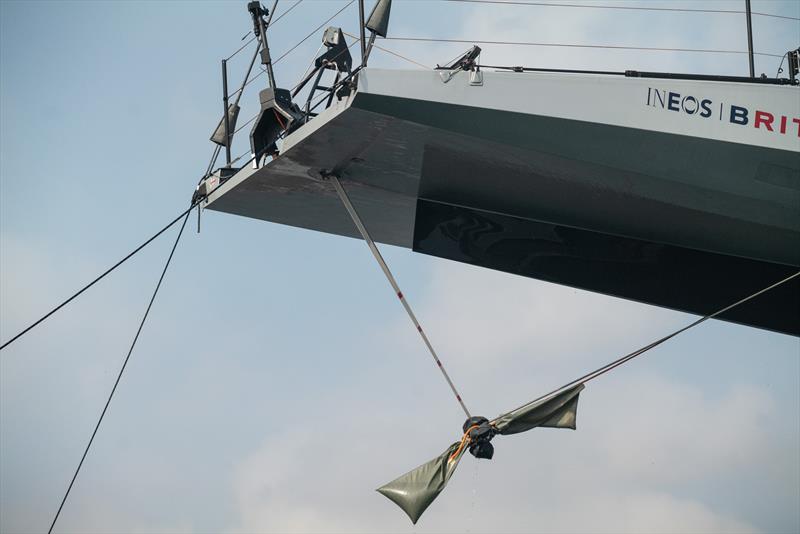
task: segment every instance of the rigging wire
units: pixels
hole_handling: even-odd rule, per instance
[[[260,112],[259,111],[236,129],[234,130],[233,134],[235,134],[250,124],[259,116]],[[309,66],[301,77],[301,81],[296,84],[296,85],[289,91],[293,93],[302,82],[308,72],[313,65],[315,60],[313,57]],[[341,32],[347,36],[356,39],[356,40],[348,45],[347,46],[346,50],[350,50],[355,44],[357,44],[361,39],[347,32]],[[344,50],[332,58],[333,59],[337,59],[340,55],[344,53]],[[244,87],[252,81],[252,79],[242,86],[239,91],[243,90]],[[320,96],[324,98],[330,95],[327,93],[322,93]],[[314,100],[314,104],[317,104],[320,100],[319,98]],[[320,46],[315,54],[315,58],[319,51],[322,46],[321,44]],[[259,76],[257,75],[253,79]],[[338,13],[333,16],[335,17]]]
[[[273,62],[273,66],[281,60],[293,51],[308,39],[314,35],[324,26],[355,2],[355,0],[351,0],[325,21],[318,26],[312,31]]]
[[[589,4],[570,4],[520,1],[486,0],[438,0],[445,2],[501,5],[503,4],[536,7],[579,8],[617,10],[643,11],[664,12],[693,13],[722,14],[746,14],[746,11],[733,10],[711,9],[679,8],[632,6],[620,6]],[[751,12],[752,15],[798,21],[800,18],[769,13],[757,12]]]
[[[381,50],[397,57],[411,63],[421,67],[427,70],[431,70],[431,67],[423,64],[412,59],[373,43],[373,47]],[[344,34],[352,38],[361,39],[356,36],[347,32],[342,31]]]
[[[293,94],[295,90],[302,82],[302,81],[311,70],[314,66],[315,62],[319,55],[319,53],[324,45],[321,41],[317,50],[312,56],[312,58],[309,64],[300,77],[301,81],[296,84],[289,92]],[[348,48],[349,51],[349,45]]]
[[[233,93],[231,93],[236,95],[235,99],[233,99],[233,106],[237,107],[246,86],[256,60],[258,56],[261,49],[261,43],[259,42],[255,48],[251,61],[249,62],[247,70],[240,86],[238,90]],[[231,94],[228,97],[229,102],[231,99]]]
[[[5,348],[51,316],[123,264],[179,221],[182,217],[187,216],[193,209],[199,205],[204,198],[208,198],[218,189],[223,186],[225,182],[221,182],[204,197],[198,198],[191,203],[190,207],[182,212],[165,226],[120,260],[78,291],[17,334],[0,346],[0,350]],[[235,163],[251,151],[248,150],[230,163]],[[256,158],[253,156],[245,165],[253,161]]]
[[[258,38],[255,35],[245,43],[238,49],[225,59],[225,61],[228,61],[234,57],[251,43]]]
[[[308,73],[315,62],[320,49],[316,51],[309,66],[300,78],[300,80],[290,91],[294,97],[295,90],[303,84]],[[349,44],[347,44],[347,39],[345,39],[346,48],[327,60],[328,64],[332,63],[346,52],[348,52],[352,47],[360,42],[360,38],[355,38],[355,40]],[[353,37],[349,33],[342,31],[344,35]],[[337,69],[336,70],[339,74],[343,73]],[[352,74],[347,72],[343,72],[347,75]],[[321,69],[325,69],[324,65]]]
[[[258,38],[254,34],[250,39],[234,52],[225,59],[227,61],[233,58],[251,43]],[[270,23],[270,27],[275,24],[296,7],[304,0],[299,0],[290,7],[283,13]],[[248,36],[246,35],[242,40]]]
[[[556,395],[570,388],[582,383],[586,383],[622,365],[682,333],[743,304],[767,292],[800,276],[799,271],[775,283],[710,314],[706,315],[687,325],[635,351],[630,353],[527,403],[513,411]],[[420,335],[455,396],[469,419],[470,415],[463,401],[426,335],[388,267],[338,179],[335,175],[331,174],[325,177],[332,182],[340,199],[388,280]]]
[[[521,42],[503,41],[451,39],[443,38],[401,37],[386,37],[386,40],[403,41],[434,42],[453,43],[476,44],[503,45],[530,46],[577,48],[606,49],[631,50],[706,53],[729,54],[748,54],[747,51],[711,49],[645,47],[614,45],[600,45],[534,42]],[[780,58],[782,55],[762,52],[754,52],[755,55],[766,56]]]
[[[0,345],[0,350],[5,348],[51,316],[116,269],[175,224],[183,217],[187,215],[196,205],[194,202],[191,207],[184,211],[169,223],[140,245],[131,252],[78,291],[54,308],[6,342]]]
[[[228,98],[231,99],[236,95],[242,93],[244,89],[252,80],[265,73],[266,71],[261,66],[261,71],[252,78],[248,80],[249,75],[249,71],[241,87],[229,95]],[[271,28],[286,15],[292,11],[296,7],[304,0],[299,0],[295,3],[273,21],[269,24]],[[227,58],[226,61],[238,53],[248,44],[254,40],[256,36],[251,39],[232,55]]]
[[[326,177],[332,182],[340,199],[362,237],[367,244],[408,315],[453,393],[468,419],[471,415],[455,386],[424,331],[386,263],[351,202],[346,192],[335,175],[331,174]]]
[[[218,158],[221,149],[221,145],[216,145],[213,151],[212,156],[207,167],[206,171],[201,180],[209,176]]]
[[[338,84],[347,79],[347,77],[334,84],[332,84],[329,91],[324,91],[312,101],[308,111],[310,111],[317,107],[320,102],[326,98],[331,98]],[[360,42],[360,38],[356,38],[356,40],[347,45],[346,49],[341,51],[335,56],[328,61],[332,62],[355,45]],[[306,74],[304,74],[300,82],[291,89],[292,93],[302,84]],[[348,77],[352,75],[352,73],[345,73]],[[346,35],[351,36],[347,32],[341,32]],[[342,74],[338,70],[337,68],[337,73]]]
[[[273,21],[271,21],[270,26],[271,27],[279,21],[286,15],[289,13],[300,4],[304,1],[303,0],[299,0],[291,6],[284,12]]]
[[[80,295],[113,271],[183,218],[180,229],[114,384],[73,476],[48,531],[51,533],[75,482],[122,377],[182,236],[190,213],[197,203],[196,202],[167,225],[98,277],[15,336],[0,346],[0,350],[8,346]],[[466,415],[471,416],[461,397],[373,241],[367,231],[337,178],[330,177],[344,205],[396,293]],[[697,320],[690,324],[533,401],[537,401],[556,394],[577,384],[590,381],[637,357],[685,331],[740,305],[799,276],[798,272],[731,305]],[[519,42],[487,41],[393,37],[389,40],[404,41],[415,41],[557,47],[592,48],[707,53],[746,54],[742,51],[643,47]],[[640,10],[647,11],[696,12],[715,13],[744,13],[740,11],[663,8],[536,3],[532,2],[504,2],[496,0],[441,0],[452,2],[498,4],[503,3],[534,6]],[[347,4],[274,61],[274,66],[356,1],[350,0]],[[431,68],[385,48],[375,45],[379,49],[423,68]],[[255,35],[226,59],[230,60],[255,40]],[[793,20],[800,20],[793,17],[753,12],[757,15]],[[276,23],[300,4],[304,0],[299,0],[271,24]],[[237,92],[241,94],[245,87],[266,71],[262,71],[246,82]],[[256,119],[257,115],[237,129],[234,134]],[[755,55],[782,57],[775,54],[756,52]],[[247,154],[249,150],[234,160],[238,161]],[[343,32],[348,36],[356,38],[356,36]],[[217,146],[215,156],[220,152]]]
[[[678,335],[710,319],[714,318],[751,300],[800,276],[800,271],[791,275],[742,299],[719,310],[703,317],[641,348],[603,366],[593,371],[527,403],[516,410],[558,394],[579,384],[588,382],[639,356]]]
[[[47,534],[51,534],[56,523],[89,451],[95,437],[106,413],[128,363],[135,346],[138,340],[149,313],[160,288],[166,273],[182,235],[189,217],[190,213],[186,212],[181,226],[153,293],[122,365],[106,402],[88,442],[79,463],[66,491],[50,526]]]
[[[236,134],[254,121],[259,116],[260,112],[259,111],[236,129],[233,133]],[[316,107],[323,99],[331,95],[327,92],[323,92],[312,101],[312,109]],[[360,41],[360,38],[347,32],[343,32],[341,33],[356,40],[349,44],[348,43],[346,50],[349,50]],[[311,65],[315,64],[313,58],[310,65],[301,78],[301,80],[290,90],[293,94],[296,88],[300,85],[308,72]],[[343,50],[331,59],[335,59],[345,52],[345,50]],[[319,53],[319,47],[315,55]]]
[[[783,71],[783,64],[789,53],[790,52],[786,52],[781,58],[781,61],[779,65],[776,73],[775,78],[778,78]]]
[[[376,44],[373,44],[374,47],[427,70],[432,70],[431,67],[423,64],[393,51],[380,46]],[[345,31],[341,32],[348,37],[355,39],[356,40],[347,46],[348,50],[360,41],[360,37]],[[234,132],[234,134],[238,132],[251,123],[257,118],[260,112],[254,115],[238,128]],[[312,109],[316,107],[324,98],[329,97],[329,93],[323,93],[312,102]],[[301,81],[292,88],[291,93],[300,85]],[[305,77],[310,67],[308,67],[301,79]],[[343,53],[343,51],[333,58],[334,59]],[[314,62],[314,59],[311,60],[311,66]],[[318,47],[317,54],[319,51]]]
[[[251,149],[248,148],[248,149],[239,156],[233,160],[231,161],[231,165],[232,165],[242,159],[246,155],[251,153]]]
[[[354,0],[350,0],[348,3],[322,23],[318,26],[310,33],[271,63],[274,66],[312,36],[320,29],[331,21],[356,1]],[[240,90],[243,90],[246,86],[267,72],[263,68],[244,84]]]
[[[237,133],[244,128],[254,121],[259,115],[260,111],[257,113],[247,121],[239,126],[236,130],[234,130],[233,134]]]
[[[432,70],[432,67],[423,64],[393,51],[373,43],[373,47],[381,50],[420,67],[427,70]]]

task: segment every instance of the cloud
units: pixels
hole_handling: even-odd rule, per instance
[[[688,321],[688,315],[585,291],[449,261],[436,260],[426,291],[420,295],[406,288],[406,293],[431,341],[469,406],[478,402],[487,416],[495,415],[554,389],[658,338]],[[404,352],[412,365],[425,364],[413,369],[428,376],[433,372],[424,346],[408,320],[398,307],[397,321],[382,336]],[[437,383],[430,387],[442,387]]]
[[[449,488],[414,529],[399,509],[372,489],[441,452],[459,434],[461,414],[397,303],[387,297],[387,310],[363,307],[391,293],[356,277],[367,256],[337,261],[361,244],[217,215],[204,221],[202,240],[184,240],[138,348],[57,530],[85,532],[321,532],[754,532],[791,532],[799,529],[800,465],[796,427],[796,379],[791,394],[764,390],[751,370],[768,377],[787,372],[766,337],[735,336],[753,344],[752,354],[742,354],[733,379],[710,383],[687,372],[666,374],[657,362],[702,360],[700,351],[679,353],[668,346],[591,384],[582,398],[577,432],[543,430],[497,440],[497,456],[489,463],[466,458]],[[404,252],[393,255],[421,267],[416,278],[397,275],[455,380],[474,412],[493,416],[639,346],[684,321],[685,315]],[[104,401],[169,246],[168,237],[29,336],[1,355],[0,531],[42,531],[57,504]],[[0,234],[0,312],[3,340],[126,252],[143,227],[112,223],[99,226],[86,219],[100,198],[130,198],[130,180],[80,165],[95,195],[73,187],[72,202],[47,205],[47,196],[70,182],[57,173],[26,181],[3,175],[5,207],[30,206],[23,219],[7,222],[25,235]],[[614,12],[501,6],[488,9],[452,4],[447,25],[434,32],[420,27],[416,10],[392,34],[550,42],[740,47],[741,16],[729,25],[684,16],[643,24]],[[744,57],[486,46],[482,62],[550,67],[742,72]],[[378,42],[425,63],[445,62],[469,45]],[[319,9],[305,2],[279,29],[289,43]],[[186,165],[177,158],[161,159],[151,182]],[[716,346],[727,331],[707,326],[697,341]],[[139,191],[154,202],[162,199],[171,180]],[[183,85],[207,89],[179,100],[197,102],[219,91],[201,83]],[[409,65],[376,50],[374,64]],[[424,2],[395,3],[396,17]],[[55,223],[63,220],[74,240],[65,242]],[[27,127],[40,134],[47,125],[33,116]],[[757,46],[773,52],[766,33],[758,34]],[[279,68],[302,69],[306,59],[282,63]],[[185,146],[172,150],[180,156],[192,152]],[[138,32],[118,33],[123,42]],[[27,161],[22,144],[17,159]]]
[[[752,384],[726,384],[709,389],[660,375],[649,366],[608,375],[590,385],[582,395],[577,432],[540,429],[518,436],[496,438],[496,458],[489,463],[466,458],[448,489],[413,530],[400,510],[372,490],[436,455],[458,437],[460,422],[441,410],[443,386],[399,307],[395,320],[378,334],[388,346],[384,358],[399,361],[421,374],[416,385],[395,374],[399,387],[386,382],[381,366],[368,368],[352,397],[334,391],[337,404],[328,420],[302,413],[288,419],[238,466],[231,485],[239,515],[231,532],[449,532],[456,531],[549,532],[757,532],[752,516],[740,516],[736,510],[697,487],[714,488],[716,497],[725,495],[728,482],[759,475],[763,457],[784,466],[794,465],[790,452],[768,439],[783,423],[772,394]],[[681,314],[436,259],[426,292],[410,297],[438,349],[460,381],[468,404],[507,410],[555,385],[553,376],[566,376],[619,352],[621,345],[642,344],[685,319]],[[791,469],[770,475],[770,486],[787,488],[793,477]],[[781,524],[793,524],[788,514]]]
[[[642,492],[637,494],[615,495],[599,495],[592,498],[590,505],[594,513],[585,515],[569,528],[563,528],[563,524],[554,524],[551,532],[598,532],[644,534],[659,534],[680,532],[705,533],[753,533],[759,531],[746,523],[722,516],[700,503],[684,499],[680,499],[668,494]]]
[[[565,356],[584,355],[594,347],[605,346],[621,339],[621,333],[642,338],[664,330],[666,325],[675,324],[682,314],[585,291],[454,262],[442,261],[435,264],[428,290],[420,302],[420,314],[433,338],[467,366],[498,367],[524,362],[547,365],[562,360]]]
[[[764,423],[777,412],[774,401],[764,390],[751,386],[732,386],[723,398],[715,398],[699,388],[668,382],[662,379],[638,380],[619,394],[601,396],[599,403],[603,412],[623,414],[615,427],[613,421],[604,421],[608,426],[616,430],[624,423],[622,431],[603,431],[597,446],[603,448],[609,466],[618,474],[658,484],[680,483],[749,469],[763,452],[770,449]],[[691,447],[691,454],[685,454],[686,449]]]
[[[389,36],[410,36],[448,38],[470,41],[498,41],[545,44],[633,46],[667,48],[741,48],[732,36],[731,25],[739,22],[730,16],[718,15],[711,24],[709,18],[685,13],[554,8],[539,5],[528,6],[509,3],[509,5],[482,5],[450,4],[446,12],[452,22],[432,29],[398,25]],[[661,70],[674,72],[699,71],[727,71],[742,63],[742,56],[730,55],[595,48],[579,48],[540,46],[515,46],[478,42],[482,49],[481,63],[488,65],[521,65],[533,67],[608,70]],[[390,40],[384,46],[429,64],[443,63],[470,46],[466,43],[399,42]],[[402,68],[410,68],[408,64],[391,59],[391,65]],[[379,53],[379,61],[390,60]],[[681,7],[672,2],[668,7]],[[697,8],[692,4],[684,4],[689,8]]]
[[[648,378],[628,387],[587,389],[581,402],[578,432],[539,429],[520,436],[495,438],[496,456],[490,463],[466,457],[447,490],[414,528],[400,510],[372,489],[439,453],[450,443],[446,439],[433,446],[428,439],[418,440],[416,429],[393,426],[391,413],[370,420],[333,418],[308,424],[298,421],[271,435],[236,468],[232,490],[237,502],[238,520],[230,532],[449,532],[466,530],[512,532],[694,532],[755,532],[759,530],[729,510],[720,510],[687,491],[699,478],[716,484],[728,474],[757,465],[765,455],[780,461],[767,440],[755,438],[763,421],[769,422],[770,396],[749,387],[732,387],[722,398],[709,398],[701,389],[672,384],[659,378]],[[358,414],[359,406],[338,406],[340,413]],[[425,409],[412,402],[408,409]],[[458,428],[451,428],[454,440]]]

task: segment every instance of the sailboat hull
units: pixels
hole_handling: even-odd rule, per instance
[[[261,169],[243,169],[209,199],[211,209],[353,237],[357,234],[323,174],[331,171],[339,175],[376,240],[436,256],[698,314],[709,313],[800,269],[800,102],[798,88],[734,83],[555,74],[484,73],[484,86],[470,86],[465,72],[445,84],[435,72],[369,71],[362,72],[358,90],[286,138],[281,156]],[[800,335],[800,283],[782,288],[723,317],[734,322]]]

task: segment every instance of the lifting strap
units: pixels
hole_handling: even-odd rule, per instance
[[[392,287],[422,339],[450,388],[467,417],[471,417],[470,413],[427,336],[420,324],[378,249],[374,241],[371,237],[341,184],[337,176],[330,174],[324,177],[330,180],[344,206],[364,240],[369,247],[372,253]]]

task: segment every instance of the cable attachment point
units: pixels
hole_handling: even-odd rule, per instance
[[[253,20],[254,27],[252,31],[255,36],[258,37],[262,34],[261,29],[261,23],[264,22],[264,18],[269,15],[269,11],[264,7],[263,7],[259,1],[255,0],[247,3],[247,8]]]
[[[194,191],[191,202],[193,206],[205,199],[216,189],[223,184],[241,169],[237,167],[221,167],[202,179]]]
[[[483,79],[477,60],[481,52],[481,48],[474,44],[470,49],[454,60],[443,66],[437,64],[435,70],[438,70],[443,83],[447,83],[460,71],[471,71],[470,80],[470,85],[482,85]]]
[[[340,82],[342,75],[349,79],[352,72],[352,58],[349,52],[349,48],[341,28],[330,26],[323,32],[322,43],[327,50],[313,61],[314,67],[295,87],[292,91],[291,97],[296,97],[313,78],[314,80],[303,108],[304,122],[306,122],[316,115],[313,110],[327,99],[326,109],[330,105],[335,94],[339,99],[349,95],[349,88],[345,89]],[[329,85],[325,86],[320,84],[325,71],[335,71],[335,77]],[[328,98],[320,100],[312,106],[317,90],[328,94]]]
[[[472,416],[466,420],[462,427],[464,434],[468,441],[469,451],[474,457],[481,459],[492,459],[494,451],[494,447],[490,442],[497,433],[495,429],[486,417],[478,416]]]

